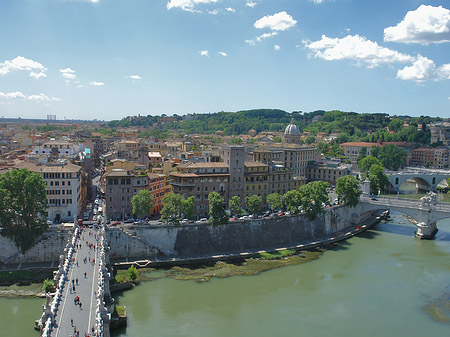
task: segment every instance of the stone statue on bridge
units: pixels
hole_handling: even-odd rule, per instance
[[[424,207],[436,204],[437,203],[436,196],[437,196],[436,193],[432,192],[428,192],[424,197],[420,198],[419,202],[421,207]]]

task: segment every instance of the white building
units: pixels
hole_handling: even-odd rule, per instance
[[[56,140],[52,139],[52,140],[39,143],[35,143],[35,146],[33,148],[32,153],[37,154],[51,154],[53,148],[53,151],[58,151],[60,156],[70,157],[75,155],[84,150],[85,148],[83,144],[77,144],[69,141],[61,140]]]
[[[86,191],[84,184],[83,173],[81,167],[73,164],[65,160],[59,160],[54,163],[35,163],[23,161],[17,164],[15,168],[19,169],[24,168],[40,174],[46,184],[46,190],[48,205],[48,219],[58,223],[62,221],[73,221],[75,216],[81,215],[82,206]]]

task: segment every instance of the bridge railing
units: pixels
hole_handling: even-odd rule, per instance
[[[422,208],[431,209],[437,211],[446,212],[450,212],[450,203],[442,202],[437,201],[426,205],[422,205],[419,200],[415,199],[410,199],[395,197],[378,196],[376,197],[368,197],[362,196],[360,201],[368,202],[372,204],[377,204],[389,206],[394,206],[412,208]]]
[[[106,266],[107,262],[106,257],[108,247],[105,236],[105,228],[103,224],[100,228],[100,232],[98,244],[99,250],[98,249],[99,257],[99,268],[98,285],[96,299],[97,307],[96,305],[95,322],[95,336],[101,337],[105,335],[105,321],[110,321],[111,317],[106,308],[105,293],[105,283],[109,281],[109,277]]]
[[[79,228],[76,223],[74,226],[75,228],[72,237],[67,244],[64,250],[65,254],[65,259],[61,259],[58,271],[56,273],[54,279],[56,286],[56,291],[50,306],[48,302],[44,306],[44,312],[42,316],[40,321],[41,327],[41,336],[50,337],[52,330],[55,318],[57,314],[60,304],[62,300],[62,295],[66,281],[68,281],[68,275],[74,253],[75,253],[75,247],[79,233]]]

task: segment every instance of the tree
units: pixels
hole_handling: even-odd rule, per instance
[[[274,136],[273,138],[273,142],[276,143],[282,143],[282,138],[278,136]]]
[[[398,132],[403,126],[403,121],[399,119],[393,119],[389,124],[388,126],[390,131]]]
[[[253,195],[249,197],[246,197],[245,200],[245,204],[250,213],[255,215],[259,213],[260,213],[261,209],[262,201],[262,197],[257,195]]]
[[[407,151],[393,144],[389,144],[380,148],[378,155],[378,157],[384,167],[388,169],[396,171],[400,168],[402,168],[406,165],[407,157]]]
[[[323,141],[319,141],[317,144],[316,148],[318,153],[326,155],[329,152],[330,146],[327,142]]]
[[[133,281],[137,279],[138,275],[138,271],[136,267],[133,265],[132,265],[128,268],[127,273],[127,277],[128,275],[129,279]]]
[[[241,198],[238,196],[233,196],[229,202],[231,213],[237,216],[241,215],[245,212],[244,211],[241,206]]]
[[[0,175],[0,223],[2,227],[1,235],[12,239],[18,248],[23,252],[31,248],[39,235],[43,234],[48,227],[47,222],[47,208],[46,185],[40,174],[24,169],[19,169]]]
[[[359,188],[359,182],[354,176],[349,175],[338,178],[336,182],[336,191],[339,200],[343,202],[347,205],[351,207],[355,207],[359,202],[359,197],[362,193]]]
[[[362,159],[363,160],[358,161],[358,167],[363,179],[366,177],[372,165],[382,165],[379,159],[373,156],[368,156]]]
[[[389,183],[388,177],[384,174],[384,168],[380,165],[372,165],[369,171],[369,175],[368,175],[370,182],[370,193],[376,195],[380,192],[384,193],[385,189],[385,188]]]
[[[297,214],[300,212],[301,200],[301,196],[299,191],[297,190],[291,190],[286,193],[283,198],[286,205],[288,211],[293,214]]]
[[[357,163],[358,163],[367,156],[367,149],[366,147],[362,147],[360,150],[360,151],[357,158]]]
[[[150,191],[149,191],[145,189],[144,190],[140,190],[136,195],[132,197],[131,201],[132,205],[132,210],[133,214],[139,218],[145,217],[149,215],[152,208],[153,208],[154,204],[154,200],[152,195]]]
[[[300,187],[299,190],[301,200],[301,204],[302,210],[304,210],[307,216],[310,220],[314,220],[317,216],[323,212],[323,205],[329,205],[329,200],[327,191],[328,183],[323,181],[314,181]]]
[[[282,208],[282,198],[280,194],[276,193],[272,193],[267,196],[266,200],[269,205],[270,209],[273,211],[277,210]]]
[[[164,196],[163,201],[163,207],[161,211],[161,219],[166,222],[171,222],[178,226],[183,212],[183,197],[179,194],[173,193]]]
[[[182,205],[184,217],[190,220],[194,219],[194,207],[195,201],[194,196],[189,196],[185,201],[184,199]]]
[[[305,141],[307,141],[305,142],[309,145],[315,142],[315,137],[313,136],[308,136]]]
[[[53,281],[47,278],[43,281],[43,285],[42,290],[46,293],[50,292],[53,287]]]
[[[228,216],[225,211],[224,205],[224,200],[222,196],[217,192],[212,192],[208,194],[209,208],[209,214],[210,216],[209,221],[213,226],[222,225],[228,223]]]

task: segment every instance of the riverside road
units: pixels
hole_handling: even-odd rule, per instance
[[[76,336],[93,336],[92,329],[95,323],[96,299],[95,292],[98,287],[98,280],[99,266],[97,256],[97,230],[93,229],[85,228],[77,241],[76,252],[73,259],[69,273],[69,278],[65,285],[63,293],[63,301],[56,317],[56,326],[53,330],[51,336],[59,337]]]

